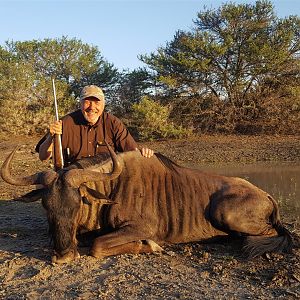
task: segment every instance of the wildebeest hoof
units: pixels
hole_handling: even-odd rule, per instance
[[[89,255],[95,258],[100,259],[104,257],[103,253],[100,252],[102,251],[98,251],[92,248],[93,249],[90,249]]]
[[[148,244],[153,252],[162,252],[163,250],[163,248],[161,247],[156,243],[152,240],[147,239],[146,241],[145,239],[146,244]]]
[[[80,258],[80,255],[77,250],[74,250],[70,251],[62,256],[53,255],[51,259],[53,264],[61,264],[70,262],[76,259]]]

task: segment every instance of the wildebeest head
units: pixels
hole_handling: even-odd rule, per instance
[[[108,146],[113,165],[111,173],[104,173],[87,168],[79,169],[75,168],[58,170],[58,172],[51,170],[40,172],[30,176],[22,177],[15,177],[11,175],[11,162],[15,153],[17,148],[9,155],[3,164],[1,170],[1,175],[4,181],[13,185],[38,185],[42,187],[31,192],[18,199],[24,202],[32,202],[42,198],[42,203],[47,213],[49,228],[49,232],[53,240],[55,252],[52,261],[58,263],[68,262],[79,256],[76,245],[76,233],[80,216],[80,209],[83,204],[82,201],[92,201],[98,198],[103,203],[109,203],[108,199],[103,199],[104,196],[85,186],[85,183],[92,181],[111,180],[115,179],[120,175],[122,168],[117,156],[112,149]]]

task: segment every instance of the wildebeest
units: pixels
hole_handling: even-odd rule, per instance
[[[2,178],[7,182],[14,185],[40,185],[44,186],[23,196],[23,201],[34,201],[40,199],[47,212],[49,228],[54,244],[53,262],[60,263],[71,261],[78,257],[77,234],[97,230],[98,235],[94,240],[89,254],[98,258],[125,253],[138,253],[160,251],[163,244],[170,243],[181,243],[208,240],[215,237],[229,235],[240,236],[245,239],[244,251],[248,257],[255,257],[271,251],[290,251],[292,247],[292,238],[290,232],[281,224],[277,203],[270,195],[247,181],[240,178],[223,176],[205,173],[199,170],[182,167],[157,152],[152,158],[145,158],[137,151],[116,154],[110,149],[111,157],[103,162],[99,157],[85,159],[57,172],[50,170],[23,177],[15,177],[11,175],[11,161],[16,150],[8,156],[1,169]]]

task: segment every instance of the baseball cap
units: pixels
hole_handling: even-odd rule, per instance
[[[83,88],[80,95],[80,100],[82,100],[89,97],[94,97],[101,101],[104,101],[105,99],[104,94],[102,90],[102,89],[97,86],[93,85],[88,85]]]

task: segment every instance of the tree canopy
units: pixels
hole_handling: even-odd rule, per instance
[[[63,37],[59,39],[50,39],[19,42],[7,41],[4,47],[0,47],[0,56],[1,60],[0,65],[0,96],[1,106],[0,117],[5,125],[5,130],[19,132],[19,131],[27,133],[42,129],[48,126],[48,122],[46,122],[52,114],[53,108],[53,94],[52,90],[51,79],[55,78],[57,86],[57,97],[59,101],[60,112],[63,114],[75,107],[77,103],[76,99],[79,95],[80,89],[87,84],[97,84],[105,90],[110,90],[117,80],[117,69],[110,63],[104,60],[100,52],[97,47],[82,43],[80,40]],[[10,101],[18,102],[18,106],[15,109],[15,117],[20,116],[17,123],[11,113],[9,118],[7,118],[7,112],[9,109]],[[28,126],[23,126],[25,122]]]
[[[217,97],[238,103],[240,98],[244,98],[246,94],[255,90],[259,83],[270,77],[290,76],[294,65],[299,63],[300,45],[300,19],[292,16],[284,19],[279,19],[274,15],[272,3],[266,1],[257,1],[255,5],[247,4],[236,5],[231,3],[225,4],[217,10],[209,10],[199,13],[194,23],[196,27],[191,32],[178,31],[174,37],[173,41],[169,42],[166,47],[159,48],[157,52],[140,58],[158,73],[160,80],[166,83],[169,87],[180,88],[183,93],[194,94],[212,93]]]
[[[218,102],[217,106],[223,105],[237,111],[243,110],[249,106],[257,108],[258,101],[270,91],[271,86],[278,85],[284,82],[295,87],[299,82],[300,28],[300,18],[294,15],[283,19],[276,18],[271,1],[258,1],[254,4],[240,4],[228,3],[215,10],[210,9],[198,13],[197,18],[194,22],[195,26],[191,31],[177,31],[172,41],[167,43],[165,47],[158,48],[157,52],[141,56],[141,60],[157,73],[158,80],[165,84],[164,98],[174,101],[174,97],[187,100],[195,97],[210,98]],[[195,107],[198,114],[202,112]],[[233,118],[229,122],[234,123]]]

